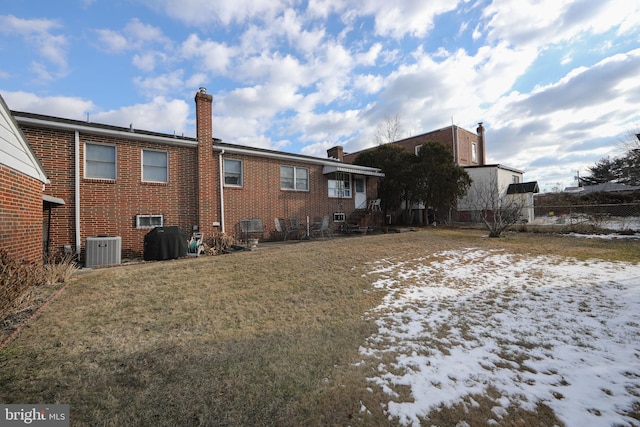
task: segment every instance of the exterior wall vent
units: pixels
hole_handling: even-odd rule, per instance
[[[121,236],[114,236],[112,237],[86,237],[86,244],[85,267],[88,268],[103,266],[116,265],[121,263]]]

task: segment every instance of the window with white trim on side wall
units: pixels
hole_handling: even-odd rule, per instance
[[[309,169],[300,167],[286,166],[281,166],[280,171],[281,175],[280,180],[282,190],[307,191],[309,190]]]
[[[147,182],[168,183],[168,153],[165,151],[142,149],[142,181]]]
[[[243,165],[241,160],[235,159],[224,159],[224,165],[223,169],[224,175],[224,186],[243,187]]]
[[[116,180],[116,149],[115,145],[100,144],[87,142],[85,145],[85,152],[84,161],[85,159],[84,177],[90,179],[97,179]]]

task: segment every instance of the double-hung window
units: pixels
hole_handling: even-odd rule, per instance
[[[476,143],[472,143],[472,161],[473,163],[477,163],[477,147]]]
[[[243,183],[242,176],[242,161],[235,159],[224,159],[224,165],[223,169],[224,173],[224,182],[225,186],[229,186],[242,187]]]
[[[289,166],[281,166],[280,170],[281,174],[280,180],[281,184],[281,189],[286,190],[309,191],[309,170],[305,168]]]
[[[165,151],[159,151],[143,149],[142,152],[142,180],[146,182],[151,182],[168,183],[168,153]]]
[[[85,178],[115,180],[116,178],[116,148],[114,145],[110,145],[91,143],[85,143]]]

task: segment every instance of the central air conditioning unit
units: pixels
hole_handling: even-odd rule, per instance
[[[97,237],[86,237],[86,244],[85,267],[88,268],[103,266],[117,265],[121,263],[121,236],[99,236]]]

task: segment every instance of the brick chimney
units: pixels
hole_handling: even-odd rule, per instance
[[[333,158],[339,160],[337,161],[343,162],[344,154],[343,147],[341,146],[335,146],[327,150],[327,154],[329,158]]]
[[[197,169],[198,173],[197,186],[197,206],[199,231],[204,233],[205,239],[210,238],[214,233],[213,222],[217,220],[218,213],[217,188],[216,186],[218,165],[213,154],[212,119],[212,96],[206,93],[206,88],[201,87],[195,96],[196,109],[197,149]]]
[[[480,122],[476,130],[478,137],[478,165],[485,165],[486,160],[485,139],[485,129],[482,122]]]

